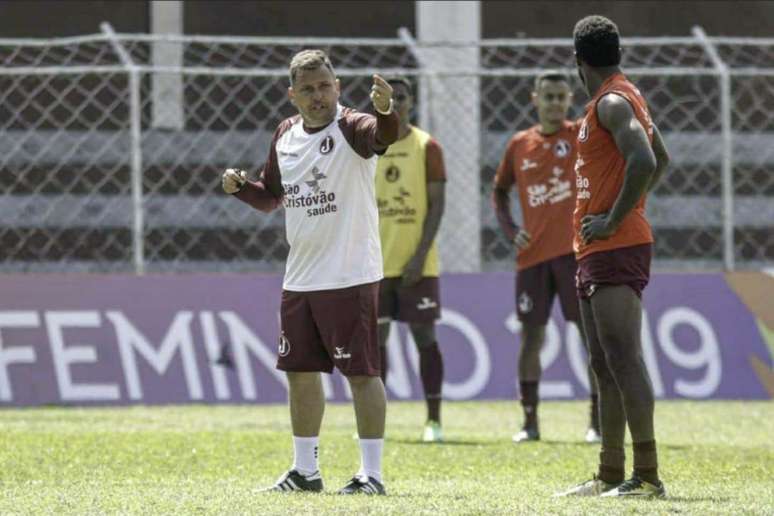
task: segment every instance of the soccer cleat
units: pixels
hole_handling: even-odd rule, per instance
[[[273,486],[260,490],[263,492],[289,492],[296,491],[319,492],[323,491],[323,484],[321,476],[318,471],[308,476],[304,476],[296,470],[290,470],[282,475]]]
[[[616,487],[616,484],[609,484],[599,479],[595,475],[592,479],[577,485],[565,491],[555,494],[554,497],[568,497],[572,496],[583,497],[589,497],[600,496]]]
[[[372,477],[368,477],[364,475],[356,475],[342,488],[338,492],[338,494],[345,495],[359,494],[372,495],[386,495],[385,489],[382,483]]]
[[[443,441],[441,425],[436,421],[428,420],[424,428],[422,439],[423,442],[441,442]]]
[[[590,443],[601,443],[601,435],[597,430],[592,427],[587,430],[585,437],[585,442]]]
[[[519,433],[514,434],[512,438],[513,442],[519,442],[540,441],[540,434],[538,430],[534,428],[525,428],[518,432]]]
[[[600,496],[609,497],[623,497],[662,498],[666,496],[665,488],[662,481],[657,485],[652,484],[641,479],[636,476],[632,477],[613,489],[606,492]]]

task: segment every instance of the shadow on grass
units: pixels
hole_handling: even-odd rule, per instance
[[[667,497],[657,500],[660,502],[669,502],[692,503],[706,502],[721,503],[725,503],[730,501],[730,498],[726,497],[714,497],[698,496],[694,497],[674,496],[667,494]]]
[[[385,441],[395,443],[413,445],[440,446],[492,446],[502,444],[498,442],[488,441],[476,441],[454,440],[445,440],[441,442],[425,442],[417,439],[385,438]]]

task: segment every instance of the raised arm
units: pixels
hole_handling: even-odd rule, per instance
[[[636,117],[632,107],[626,99],[616,94],[607,94],[597,103],[597,114],[601,125],[610,132],[625,161],[625,173],[622,187],[609,213],[588,215],[582,219],[581,236],[586,243],[599,239],[606,239],[616,232],[619,225],[646,192],[652,181],[657,165],[656,159],[645,129]]]

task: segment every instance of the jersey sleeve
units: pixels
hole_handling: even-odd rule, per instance
[[[394,111],[388,115],[377,114],[373,115],[358,112],[349,109],[339,121],[339,126],[350,147],[360,156],[366,160],[377,154],[382,155],[389,145],[397,141],[398,131],[398,120],[397,115]]]
[[[446,182],[446,174],[442,149],[439,143],[433,137],[426,143],[425,154],[426,176],[426,182]]]
[[[282,122],[275,131],[270,146],[269,157],[259,174],[259,178],[256,182],[247,181],[242,188],[234,195],[240,200],[261,211],[269,212],[278,207],[283,197],[283,192],[276,148],[277,141],[292,125],[292,118]]]

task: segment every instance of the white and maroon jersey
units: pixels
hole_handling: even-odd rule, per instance
[[[379,281],[382,277],[382,266],[375,187],[376,155],[376,118],[339,105],[335,120],[323,128],[305,129],[300,115],[282,121],[275,133],[269,158],[262,175],[262,185],[283,203],[286,215],[286,237],[290,247],[287,260],[283,288],[290,291],[309,291],[337,289]],[[248,191],[243,201],[250,203]]]

